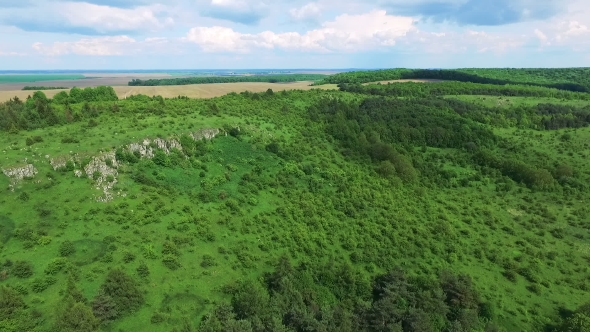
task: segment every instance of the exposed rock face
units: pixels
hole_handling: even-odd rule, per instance
[[[38,172],[36,168],[31,164],[25,165],[27,166],[10,168],[6,169],[2,169],[2,172],[11,179],[9,187],[11,191],[14,191],[14,185],[19,181],[25,178],[33,178]]]
[[[55,157],[57,158],[52,158],[50,159],[50,163],[53,169],[56,170],[61,169],[59,168],[65,167],[68,160],[67,158],[63,157]]]
[[[94,179],[96,182],[96,190],[102,190],[104,195],[97,197],[97,201],[103,202],[107,202],[113,199],[113,195],[110,191],[116,183],[118,174],[117,170],[118,164],[115,157],[115,152],[106,152],[93,158],[89,164],[84,169],[84,171],[88,177]],[[107,165],[107,160],[111,160],[109,162],[111,166]],[[95,178],[95,174],[99,176]]]
[[[31,164],[28,164],[28,165],[21,167],[16,168],[2,169],[3,173],[7,176],[14,180],[21,180],[25,178],[31,178],[35,176],[38,172],[36,168]]]
[[[152,141],[147,138],[140,143],[132,143],[127,146],[128,151],[132,152],[138,151],[140,155],[140,158],[146,158],[151,159],[154,155],[153,146],[162,150],[168,155],[172,149],[177,149],[182,151],[182,146],[179,141],[175,139],[165,140],[161,138],[157,138]],[[194,140],[208,139],[209,140],[213,138],[220,133],[220,130],[216,128],[205,128],[193,133],[189,134]]]
[[[133,152],[138,151],[140,155],[141,158],[146,158],[150,159],[154,157],[153,149],[149,146],[151,142],[149,139],[143,139],[145,140],[141,143],[133,143],[128,146],[128,150],[133,153]]]
[[[213,138],[219,134],[220,130],[216,128],[204,128],[206,129],[201,129],[195,132],[196,133],[191,133],[190,136],[194,138],[196,140],[200,140],[204,138],[209,140]]]

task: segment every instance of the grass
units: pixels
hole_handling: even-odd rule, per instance
[[[0,135],[0,157],[2,168],[32,162],[40,172],[34,179],[18,182],[14,192],[4,191],[0,198],[0,230],[13,235],[1,238],[1,260],[27,260],[33,264],[34,276],[29,279],[8,278],[3,284],[31,289],[33,279],[43,277],[47,263],[58,257],[59,245],[66,240],[73,242],[77,252],[68,258],[79,275],[78,288],[91,300],[109,269],[119,267],[142,282],[147,304],[136,313],[112,323],[111,330],[169,331],[187,319],[195,327],[206,312],[229,298],[221,289],[237,280],[259,278],[281,254],[286,253],[296,262],[325,261],[349,262],[369,277],[385,271],[392,261],[416,275],[434,276],[442,267],[470,275],[483,297],[496,305],[499,320],[507,331],[529,331],[559,319],[556,307],[573,309],[588,298],[587,264],[589,235],[584,214],[586,193],[536,191],[485,172],[479,167],[465,162],[461,151],[428,147],[422,157],[431,158],[443,169],[457,173],[449,187],[416,187],[376,176],[373,169],[340,153],[338,145],[324,134],[320,124],[303,120],[311,103],[336,94],[343,99],[355,99],[356,95],[327,91],[294,91],[283,96],[255,102],[240,96],[227,96],[210,100],[166,101],[166,113],[134,112],[139,106],[147,109],[154,105],[120,100],[120,113],[106,112],[98,118],[96,127],[87,129],[84,122],[17,133]],[[207,152],[197,158],[200,167],[162,167],[148,161],[119,167],[114,201],[102,204],[93,199],[99,192],[91,179],[52,170],[46,156],[88,156],[148,138],[177,136],[204,128],[218,128],[237,125],[244,130],[240,138],[222,135],[207,144]],[[549,131],[490,127],[510,145],[527,147],[525,160],[538,163],[568,162],[587,179],[590,128]],[[57,282],[40,293],[30,291],[25,300],[47,318],[42,327],[51,325],[51,314],[59,302],[67,277],[60,271]],[[172,271],[161,262],[166,242],[176,242],[180,267]],[[297,153],[292,159],[284,159],[264,149],[272,140]],[[510,107],[556,100],[512,97],[501,99]],[[471,96],[452,96],[470,102],[495,106],[499,98]],[[216,102],[222,111],[217,117],[200,114],[210,102]],[[144,261],[151,274],[141,279],[135,270]],[[155,185],[143,185],[134,180],[134,174],[142,173]],[[29,227],[36,235],[33,241],[16,237]],[[40,135],[45,141],[26,147],[26,137]],[[165,312],[164,322],[151,323],[156,312]],[[60,139],[70,136],[80,139],[80,143],[64,144]],[[202,266],[203,255],[211,255],[214,266]],[[0,175],[0,187],[8,188],[10,179]],[[243,180],[258,171],[260,180]],[[514,281],[507,280],[507,270],[513,271]],[[568,141],[560,139],[565,132],[572,135]],[[200,198],[203,193],[212,194],[209,201]],[[504,180],[511,183],[510,189],[503,189]],[[284,114],[283,105],[289,105],[290,111]],[[363,258],[354,262],[353,253]],[[23,201],[23,192],[31,198]]]

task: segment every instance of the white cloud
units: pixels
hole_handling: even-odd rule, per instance
[[[173,19],[169,17],[164,19],[157,17],[157,14],[165,10],[163,6],[157,5],[152,6],[138,7],[131,9],[127,9],[83,3],[70,2],[59,5],[59,12],[72,26],[92,28],[100,32],[119,31],[130,31],[143,29],[152,31],[173,23]]]
[[[315,2],[311,2],[299,8],[293,8],[289,10],[290,15],[293,19],[297,21],[310,20],[315,20],[320,18],[322,8],[320,4]]]
[[[502,54],[520,47],[526,43],[528,37],[524,35],[514,35],[497,33],[493,34],[482,31],[468,30],[461,32],[428,32],[415,30],[399,41],[404,44],[404,49],[418,53],[453,54],[465,53],[469,52]]]
[[[0,51],[0,56],[25,56],[28,54],[24,53],[21,53],[10,51]]]
[[[38,41],[32,45],[32,48],[43,55],[50,56],[57,56],[70,54],[90,56],[108,56],[127,55],[140,53],[152,53],[160,47],[165,47],[168,41],[164,38],[148,38],[142,41],[138,41],[127,36],[111,36],[107,37],[85,38],[71,42],[56,42],[47,45]]]
[[[57,32],[74,33],[88,35],[95,35],[120,34],[138,31],[152,31],[164,28],[174,23],[171,10],[165,6],[156,4],[147,6],[141,6],[130,8],[121,8],[104,5],[99,5],[82,2],[67,1],[56,3],[39,1],[34,7],[20,7],[0,11],[0,24],[17,27],[26,31]]]
[[[277,48],[291,50],[325,52],[346,51],[351,52],[395,45],[396,41],[414,29],[414,18],[388,15],[383,11],[379,10],[357,15],[344,14],[339,16],[333,21],[323,23],[321,28],[308,31],[303,34],[296,32],[277,33],[270,31],[266,31],[255,34],[244,34],[225,27],[198,27],[191,29],[185,39],[198,44],[207,52],[247,52],[257,48],[273,49]]]

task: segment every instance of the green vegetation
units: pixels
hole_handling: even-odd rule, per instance
[[[412,69],[392,69],[372,71],[362,71],[341,73],[327,77],[323,80],[314,84],[332,84],[351,83],[356,84],[381,81],[405,79],[430,79],[447,80],[476,83],[504,85],[509,84],[531,85],[580,92],[590,92],[590,68],[538,69],[531,68],[523,69],[502,68],[498,69],[478,69],[436,70]]]
[[[37,91],[44,90],[48,90],[65,89],[70,89],[66,87],[62,87],[44,86],[26,86],[21,89],[23,90],[33,90]]]
[[[323,79],[328,75],[318,74],[283,74],[281,75],[255,75],[233,76],[219,76],[197,77],[172,78],[168,79],[147,79],[149,80],[134,79],[127,84],[130,86],[153,86],[176,85],[202,84],[219,83],[261,82],[282,83],[301,81],[315,81]]]
[[[84,79],[85,77],[84,75],[72,74],[21,74],[17,75],[0,75],[0,83],[25,83],[29,82],[50,81],[69,80],[73,80]]]
[[[40,91],[25,101],[16,99],[0,104],[0,143],[3,147],[0,205],[0,330],[8,331],[428,331],[588,331],[590,318],[589,224],[590,95],[540,86],[446,82],[429,84],[397,83],[388,85],[340,83],[340,90],[320,90],[230,94],[210,100],[137,95],[119,101],[111,88],[73,89],[49,99]]]

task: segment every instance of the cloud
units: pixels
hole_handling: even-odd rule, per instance
[[[4,15],[0,14],[0,22],[17,27],[25,31],[74,33],[88,35],[129,34],[141,31],[153,31],[170,25],[174,22],[172,18],[167,16],[166,8],[161,5],[144,6],[131,9],[119,8],[72,1],[51,6],[43,7],[35,10],[27,9],[8,12]],[[37,15],[42,11],[45,15]]]
[[[159,49],[163,49],[168,42],[166,38],[148,38],[142,41],[138,41],[127,36],[120,36],[99,37],[91,38],[85,38],[72,42],[55,42],[50,44],[46,44],[39,42],[33,43],[32,48],[40,54],[48,56],[58,56],[71,54],[89,56],[112,56],[129,55],[141,53],[152,53]]]
[[[544,46],[567,47],[575,51],[590,51],[590,27],[575,20],[570,20],[568,21],[563,21],[547,26],[542,30],[537,28],[534,31],[535,36],[543,47]]]
[[[343,14],[339,16],[333,21],[323,23],[321,28],[308,31],[303,34],[296,32],[277,33],[270,31],[266,31],[255,34],[248,34],[237,32],[230,28],[217,26],[211,27],[197,27],[190,30],[186,36],[185,40],[198,44],[205,52],[238,52],[245,53],[255,49],[277,49],[318,52],[352,52],[392,46],[397,42],[395,41],[414,29],[414,18],[388,15],[384,11],[380,10],[358,15]]]
[[[410,3],[389,0],[382,5],[394,12],[409,15],[421,16],[436,22],[442,22],[444,21],[455,22],[462,25],[472,25],[489,26],[502,25],[532,20],[545,19],[556,15],[559,11],[559,3],[554,0],[446,0]]]
[[[2,51],[0,51],[0,56],[25,56],[28,54],[24,53],[21,53],[9,51],[8,52]]]
[[[317,2],[311,2],[299,8],[293,8],[289,11],[291,18],[297,21],[304,21],[309,20],[314,21],[319,19],[321,15],[321,11],[322,7]]]
[[[246,25],[254,25],[260,22],[261,19],[266,16],[268,7],[264,2],[243,0],[212,0],[200,14],[207,17],[230,21]]]
[[[146,5],[165,2],[167,1],[147,0],[71,0],[69,1],[74,2],[87,3],[96,5],[113,7],[126,8],[133,8]]]

